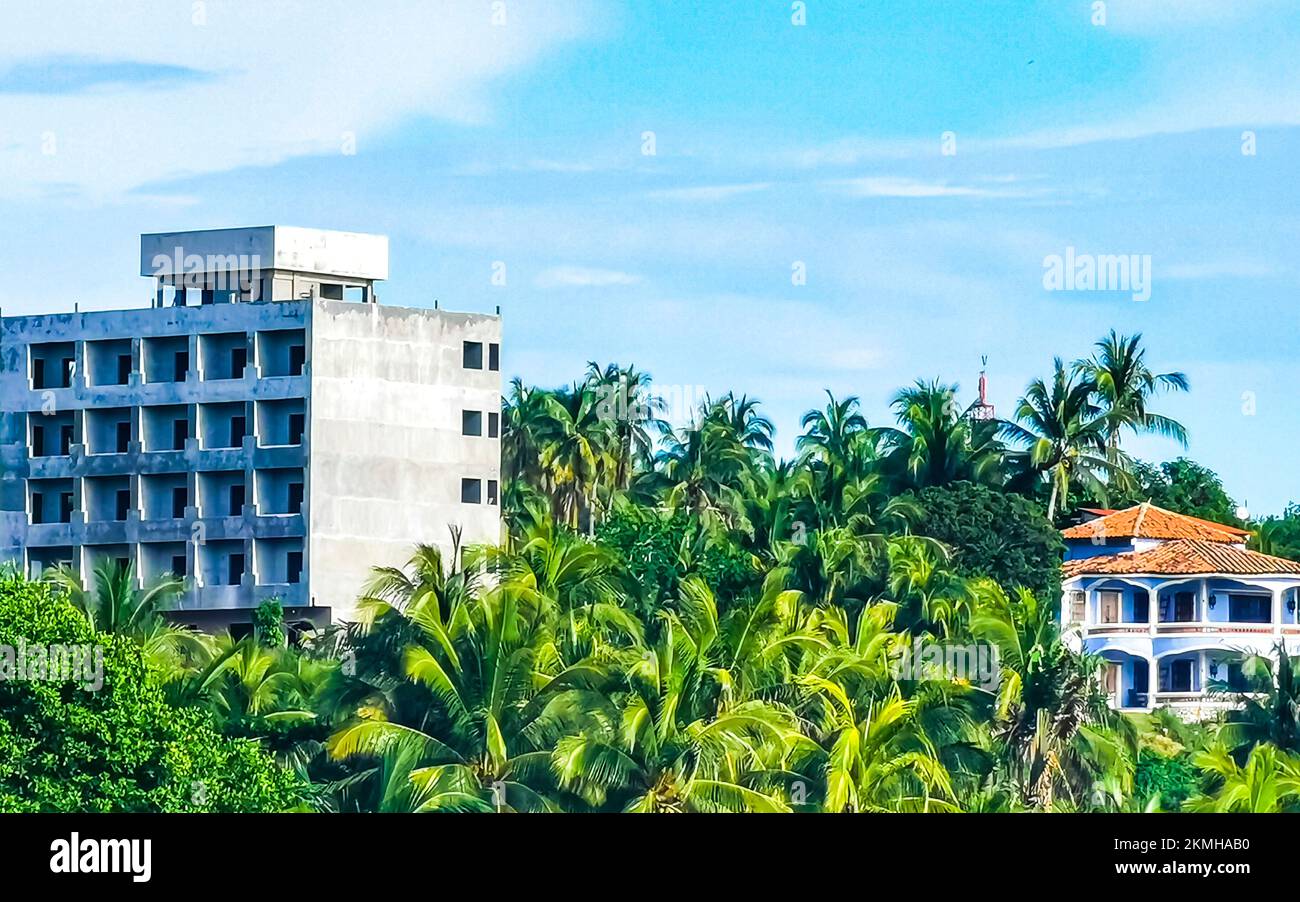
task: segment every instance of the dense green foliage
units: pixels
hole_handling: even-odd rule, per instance
[[[1164,755],[1144,747],[1139,754],[1134,782],[1134,796],[1145,804],[1155,803],[1161,810],[1177,811],[1186,800],[1196,792],[1200,781],[1200,773],[1193,764],[1189,755],[1181,752],[1169,755]]]
[[[259,643],[269,648],[277,648],[283,646],[286,641],[283,607],[278,599],[268,599],[260,604],[254,612],[254,633]]]
[[[983,486],[962,482],[951,485],[925,488],[914,495],[920,513],[912,521],[913,532],[942,541],[952,551],[952,565],[957,572],[966,576],[986,576],[1003,586],[1027,588],[1043,598],[1060,597],[1060,566],[1064,545],[1059,534],[1035,503],[1021,496],[1000,492]]]
[[[723,607],[728,607],[739,598],[758,589],[762,579],[750,556],[734,548],[710,542],[708,534],[682,512],[664,512],[625,504],[617,509],[597,527],[596,541],[614,552],[636,579],[642,600],[647,610],[668,602],[676,597],[681,579],[691,573],[697,573],[712,587]]]
[[[96,691],[86,683],[41,679],[0,681],[0,811],[172,811],[231,812],[284,811],[299,805],[304,786],[293,774],[278,767],[256,742],[220,737],[201,710],[168,706],[138,643],[124,636],[96,632],[54,585],[24,582],[12,574],[0,575],[0,646],[88,645],[102,648],[102,686]]]
[[[1120,508],[1147,501],[1165,509],[1216,522],[1241,526],[1236,505],[1226,492],[1219,477],[1209,469],[1189,459],[1181,457],[1156,466],[1143,462],[1135,462],[1132,468],[1132,484],[1117,491],[1110,500],[1113,505]]]
[[[1257,523],[1252,543],[1253,547],[1263,552],[1293,559],[1300,559],[1300,504],[1291,502],[1280,517],[1269,517]]]
[[[1164,711],[1139,719],[1113,712],[1098,680],[1100,661],[1070,651],[1058,625],[1060,527],[1079,507],[1144,500],[1220,520],[1227,497],[1214,474],[1182,459],[1157,469],[1132,461],[1121,448],[1125,435],[1153,432],[1184,440],[1182,426],[1150,410],[1160,390],[1187,390],[1185,376],[1150,372],[1139,338],[1109,335],[1086,357],[1029,384],[1011,422],[968,417],[953,385],[921,380],[894,396],[891,425],[869,425],[856,398],[831,396],[803,417],[793,461],[773,455],[774,426],[751,396],[710,397],[674,428],[644,371],[594,363],[574,385],[554,391],[513,382],[502,412],[504,538],[499,546],[417,545],[406,567],[375,567],[354,621],[286,646],[280,611],[260,608],[255,635],[239,642],[170,628],[159,615],[180,588],[174,580],[139,588],[130,569],[99,567],[84,589],[75,573],[53,572],[43,587],[10,581],[13,597],[53,601],[66,630],[101,637],[112,649],[113,690],[86,700],[41,686],[5,686],[49,705],[35,734],[27,718],[4,713],[5,783],[49,762],[39,794],[11,789],[6,805],[102,808],[186,808],[185,779],[201,768],[208,775],[207,806],[289,808],[307,783],[306,804],[328,811],[954,811],[1289,810],[1297,806],[1296,681],[1283,655],[1277,680],[1261,660],[1248,665],[1257,692],[1221,722],[1193,728]],[[104,728],[85,711],[116,698],[146,739],[127,730],[77,746],[77,766],[60,774],[39,746]],[[136,776],[98,797],[84,773]],[[916,663],[924,650],[961,653],[936,670]],[[1256,541],[1290,541],[1289,519]],[[127,764],[154,761],[148,786]]]

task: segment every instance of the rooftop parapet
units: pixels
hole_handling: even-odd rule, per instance
[[[373,283],[388,278],[388,238],[380,235],[278,226],[255,227],[141,234],[140,275],[157,279],[156,306],[164,306],[164,286],[176,289],[171,302],[177,306],[188,304],[187,290],[197,290],[201,303],[249,300],[285,300],[315,297],[338,300],[374,301]]]

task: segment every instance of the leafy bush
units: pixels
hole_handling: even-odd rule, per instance
[[[280,648],[286,644],[286,636],[284,626],[284,615],[282,605],[278,599],[273,598],[262,602],[254,611],[253,619],[255,635],[259,644],[268,648]]]
[[[1219,476],[1212,470],[1187,458],[1179,458],[1157,465],[1137,461],[1132,468],[1132,475],[1135,485],[1130,492],[1115,492],[1110,500],[1110,506],[1124,508],[1146,501],[1167,510],[1220,523],[1239,526],[1243,525],[1236,515],[1237,505],[1227,493]]]
[[[966,482],[959,482],[952,485],[922,489],[911,496],[921,510],[913,525],[913,532],[939,540],[952,549],[954,566],[959,574],[967,576],[986,576],[1005,588],[1023,586],[1042,598],[1057,599],[1060,595],[1060,569],[1064,546],[1063,540],[1035,502],[1020,496]]]
[[[280,767],[254,741],[226,739],[219,735],[201,709],[169,707],[137,644],[127,637],[95,633],[82,615],[52,585],[28,582],[11,573],[0,575],[0,647],[68,645],[97,646],[102,652],[102,685],[68,681],[0,679],[0,811],[95,812],[272,812],[298,807],[305,788],[298,778]]]
[[[1140,749],[1134,780],[1134,796],[1145,803],[1158,793],[1162,811],[1177,811],[1184,801],[1198,789],[1199,771],[1192,763],[1188,754],[1182,753],[1166,756],[1148,747]]]
[[[761,576],[755,569],[750,555],[703,530],[697,521],[682,512],[667,516],[653,509],[621,505],[597,529],[597,541],[617,552],[640,584],[644,601],[650,605],[659,605],[676,597],[680,580],[690,573],[699,574],[714,591],[720,606],[725,609],[732,601],[761,586]]]

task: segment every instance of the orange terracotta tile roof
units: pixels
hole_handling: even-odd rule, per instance
[[[1300,574],[1300,562],[1239,548],[1217,541],[1178,539],[1165,542],[1149,550],[1097,556],[1064,562],[1062,570],[1065,579],[1081,575],[1140,574],[1176,575],[1221,574],[1249,575]]]
[[[1184,539],[1240,544],[1250,535],[1249,531],[1165,510],[1149,503],[1145,503],[1114,512],[1062,530],[1065,539],[1122,538],[1132,537],[1169,540]]]

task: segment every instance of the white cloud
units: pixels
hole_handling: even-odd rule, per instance
[[[655,199],[688,201],[711,202],[725,201],[735,197],[763,191],[770,189],[772,182],[753,182],[747,183],[714,185],[658,190],[649,192],[648,196]]]
[[[560,266],[546,269],[535,278],[534,285],[539,288],[560,288],[573,287],[578,288],[624,286],[638,284],[642,277],[620,271],[570,266]]]
[[[202,4],[147,0],[118,5],[85,0],[10,0],[5,6],[5,27],[0,30],[0,72],[20,64],[24,71],[68,59],[94,59],[145,66],[178,66],[212,76],[165,83],[113,83],[111,91],[0,95],[0,120],[13,140],[0,144],[0,193],[32,195],[72,189],[98,196],[117,195],[144,184],[251,165],[271,165],[298,155],[342,153],[353,140],[359,155],[402,120],[421,115],[473,124],[491,116],[484,89],[491,80],[528,64],[558,45],[581,37],[595,22],[586,2],[557,5],[511,0],[505,25],[494,25],[490,0],[393,0],[379,9],[347,0],[285,0],[259,4],[209,0]]]
[[[997,188],[960,185],[952,185],[942,181],[929,181],[897,176],[872,176],[855,178],[830,180],[822,184],[852,196],[866,197],[917,198],[959,197],[1007,198],[1034,196],[1043,192],[1034,190],[1002,187]]]

